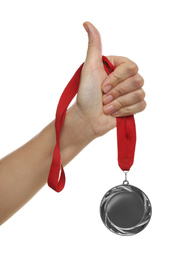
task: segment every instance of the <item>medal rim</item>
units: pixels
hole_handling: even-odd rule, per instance
[[[151,203],[147,195],[140,189],[139,188],[129,184],[122,184],[114,187],[108,190],[103,197],[100,204],[100,216],[105,226],[111,231],[116,234],[124,236],[134,235],[140,232],[147,226],[150,221],[152,214],[152,208]],[[144,207],[144,212],[142,217],[138,224],[134,226],[126,228],[120,227],[111,222],[106,212],[107,205],[112,197],[118,193],[118,194],[125,191],[133,192],[139,196],[143,203]]]

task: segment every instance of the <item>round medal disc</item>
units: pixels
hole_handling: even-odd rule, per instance
[[[143,230],[146,227],[150,220],[152,212],[152,209],[150,201],[146,194],[138,188],[128,184],[122,184],[111,189],[105,194],[101,202],[100,207],[100,215],[103,222],[108,229],[113,232],[119,235],[127,236],[136,234]]]

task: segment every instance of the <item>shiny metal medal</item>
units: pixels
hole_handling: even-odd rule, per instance
[[[122,185],[117,186],[109,190],[104,196],[101,202],[100,207],[100,215],[103,222],[108,229],[113,232],[119,235],[126,236],[137,234],[145,228],[149,222],[152,214],[152,209],[150,201],[146,194],[141,190],[135,186],[129,185],[129,181],[125,180]]]

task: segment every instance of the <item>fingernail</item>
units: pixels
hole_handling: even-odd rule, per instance
[[[108,91],[113,87],[110,85],[108,85],[104,87],[104,92],[106,93],[110,92]]]
[[[114,110],[114,106],[113,105],[109,105],[104,107],[104,112],[107,114],[111,114]]]
[[[109,95],[103,98],[103,102],[105,105],[109,103],[113,100],[113,96],[111,95]]]
[[[83,26],[85,29],[88,34],[88,26],[85,24],[83,24]]]
[[[112,115],[111,113],[111,116],[117,116],[119,113],[119,111],[115,111]]]

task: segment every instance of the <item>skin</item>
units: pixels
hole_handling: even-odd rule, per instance
[[[83,24],[88,34],[88,49],[85,63],[82,70],[79,89],[75,103],[67,112],[63,127],[62,128],[60,140],[61,156],[63,166],[67,165],[80,151],[96,138],[105,134],[116,127],[116,117],[125,116],[135,114],[144,110],[146,106],[146,102],[144,100],[145,94],[142,88],[144,83],[143,79],[138,73],[138,68],[136,64],[127,58],[118,56],[109,56],[107,57],[113,64],[116,68],[108,77],[105,71],[102,62],[102,50],[100,34],[96,28],[88,21]],[[44,128],[40,133],[24,145],[0,160],[0,223],[1,225],[25,204],[46,184],[56,141],[56,135],[53,120],[49,125]]]

